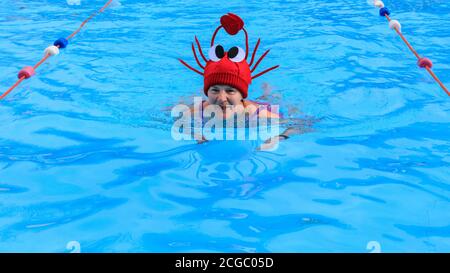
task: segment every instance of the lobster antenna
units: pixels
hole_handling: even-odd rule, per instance
[[[245,34],[246,44],[246,52],[245,59],[247,59],[248,55],[249,47],[248,43],[249,45],[248,40],[248,34],[246,30],[244,29],[246,28],[242,28]]]
[[[252,72],[256,69],[259,64],[269,52],[270,50],[270,49],[266,51],[258,60],[255,65],[252,69],[251,72]]]
[[[200,62],[198,58],[194,47],[194,43],[192,43],[192,50],[196,61],[199,66],[203,69],[205,69],[205,68]]]
[[[203,76],[204,74],[198,70],[192,67],[184,61],[182,59],[178,59],[180,62],[188,68],[197,73]]]
[[[275,65],[277,66],[274,66],[263,71],[254,76],[252,76],[252,79],[254,79],[266,73],[279,67],[279,65]]]
[[[202,51],[202,49],[198,40],[196,36],[195,37],[196,43],[199,49],[200,54],[205,62],[207,62],[207,60],[204,55]]]
[[[215,37],[217,34],[217,33],[220,29],[221,27],[222,29],[222,26],[218,26],[220,27],[217,27],[212,37],[211,42],[211,46],[210,44],[211,48],[214,44],[214,41]]]
[[[260,42],[260,38],[259,38],[253,52],[250,64],[249,63],[249,67],[251,67],[253,63],[255,55],[259,46]]]

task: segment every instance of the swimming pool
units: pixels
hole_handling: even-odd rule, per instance
[[[118,0],[76,36],[64,52],[41,66],[37,75],[23,83],[0,104],[0,252],[68,252],[67,243],[76,241],[84,252],[367,252],[367,245],[376,244],[381,252],[450,252],[450,149],[449,132],[450,100],[426,72],[418,68],[415,60],[406,47],[367,1],[231,1],[223,2]],[[261,52],[271,47],[271,53],[264,61],[265,68],[280,63],[280,68],[253,82],[249,93],[251,99],[262,95],[262,85],[269,85],[280,98],[285,111],[319,120],[312,131],[286,140],[275,152],[256,152],[254,143],[246,141],[215,141],[200,145],[172,140],[166,112],[168,108],[201,92],[202,80],[178,63],[177,58],[193,61],[190,44],[196,34],[206,47],[221,15],[229,12],[238,14],[245,20],[251,47],[261,36]],[[0,66],[2,91],[15,81],[17,71],[41,58],[43,49],[57,38],[70,32],[105,1],[64,1],[4,0],[0,5]],[[401,22],[404,33],[417,50],[434,61],[434,70],[444,83],[450,83],[449,29],[450,5],[447,1],[383,1]]]

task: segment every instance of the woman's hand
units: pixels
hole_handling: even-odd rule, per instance
[[[197,140],[197,144],[202,144],[206,142],[208,142],[208,140],[206,139],[200,139],[202,140]]]
[[[301,133],[300,129],[291,127],[286,129],[283,133],[277,136],[272,137],[265,141],[262,145],[257,148],[257,150],[262,151],[268,151],[272,150],[277,147],[279,142],[287,139],[292,135]]]
[[[282,140],[286,139],[286,136],[282,135],[278,135],[270,138],[263,143],[263,144],[259,146],[256,150],[261,151],[268,151],[272,150],[277,147],[278,143]]]
[[[208,142],[208,140],[202,135],[195,134],[197,135],[194,136],[197,141],[197,144],[202,144],[206,142]]]

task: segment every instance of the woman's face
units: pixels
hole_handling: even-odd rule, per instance
[[[209,88],[207,93],[208,95],[208,100],[209,104],[218,105],[225,111],[226,107],[230,105],[236,106],[237,105],[242,105],[243,98],[241,93],[235,88],[228,85],[214,85]]]

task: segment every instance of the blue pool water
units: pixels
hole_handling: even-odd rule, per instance
[[[168,1],[120,0],[88,24],[63,52],[40,67],[37,75],[23,83],[0,103],[0,252],[68,252],[67,243],[77,241],[83,252],[368,252],[367,245],[376,244],[382,252],[450,252],[450,99],[424,70],[417,68],[415,58],[368,1]],[[213,141],[199,146],[192,141],[172,141],[167,109],[201,92],[202,78],[180,65],[178,57],[195,65],[190,46],[197,34],[205,52],[221,15],[232,11],[244,19],[252,47],[261,36],[261,51],[272,48],[259,69],[281,64],[280,68],[255,80],[250,88],[250,99],[263,95],[263,85],[270,85],[286,114],[314,121],[312,131],[291,138],[273,152],[256,152],[254,143],[247,141]],[[33,65],[41,58],[43,49],[56,39],[69,34],[92,12],[104,4],[104,0],[81,1],[80,5],[69,5],[70,1],[2,0],[0,4],[0,87],[2,92],[15,82],[17,71],[25,65]],[[444,83],[450,85],[450,5],[448,1],[384,0],[395,18],[402,23],[405,36],[419,52],[434,61],[434,70]],[[241,35],[224,44],[241,43]],[[222,32],[217,39],[227,38]]]

